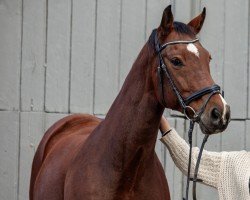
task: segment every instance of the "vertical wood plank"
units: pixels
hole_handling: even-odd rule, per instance
[[[248,75],[247,73],[248,79],[248,92],[247,90],[248,94],[247,99],[248,112],[247,119],[250,119],[250,63],[249,65],[250,61],[250,39],[249,41],[250,33],[250,18],[248,15],[248,72],[247,70]],[[247,4],[249,4],[248,11],[249,13],[250,11],[250,3]]]
[[[45,55],[46,21],[46,0],[39,1],[25,0],[23,2],[23,31],[22,54],[22,70],[21,91],[22,89],[21,98],[22,103],[21,108],[24,111],[42,111],[44,107],[44,70]]]
[[[242,1],[226,0],[225,3],[225,18],[225,61],[224,78],[225,96],[231,106],[231,118],[243,119],[247,117],[247,75],[248,51],[248,1]]]
[[[192,9],[192,5],[191,0],[174,0],[173,13],[174,11],[174,19],[175,21],[179,21],[184,23],[188,23],[191,19]],[[183,9],[184,8],[186,9]]]
[[[147,0],[147,10],[146,27],[146,34],[147,38],[149,37],[153,29],[158,28],[158,27],[160,24],[162,17],[163,12],[166,7],[170,4],[170,0],[163,1],[161,0]]]
[[[247,119],[250,119],[250,63],[249,65],[250,61],[250,40],[247,42],[249,42],[248,47],[249,48],[248,51],[249,51],[248,54],[249,58],[248,56],[248,92],[247,90],[248,94],[247,104],[248,108],[248,114]],[[249,18],[249,33],[248,33],[250,37],[250,16]]]
[[[71,11],[71,0],[48,0],[48,19],[47,54],[47,59],[46,82],[46,111],[55,112],[68,112],[69,88],[69,79],[70,57],[70,33]]]
[[[224,57],[224,45],[225,29],[224,25],[225,19],[225,13],[224,0],[222,1],[211,0],[209,1],[201,1],[201,8],[206,7],[207,9],[207,13],[205,21],[202,29],[200,34],[201,40],[201,42],[205,48],[209,51],[212,57],[210,64],[211,75],[216,83],[223,87],[223,79]]]
[[[197,199],[207,200],[211,200],[211,199],[215,200],[219,200],[218,190],[209,186],[199,183],[197,183]]]
[[[22,112],[21,115],[21,122],[20,127],[21,125],[20,140],[20,157],[19,178],[19,200],[25,200],[29,199],[29,188],[30,182],[31,168],[35,152],[44,133],[44,113],[36,112]]]
[[[146,1],[144,0],[138,0],[136,1],[122,1],[122,6],[121,37],[120,68],[120,79],[119,84],[121,88],[125,78],[130,70],[133,63],[139,53],[145,42],[145,27],[146,5]],[[140,12],[137,11],[140,10]]]
[[[243,149],[244,149],[245,139],[245,122],[243,121],[231,121],[227,129],[222,135],[222,150],[225,151],[239,151]]]
[[[246,141],[246,150],[249,151],[250,151],[250,120],[247,120],[246,123],[246,129],[245,133]]]
[[[1,135],[0,146],[0,156],[1,160],[0,165],[0,200],[17,200],[18,174],[18,163],[19,131],[19,116],[18,112],[0,112],[0,131]]]
[[[70,100],[70,112],[82,112],[93,113],[93,86],[94,82],[95,46],[95,32],[96,10],[96,1],[91,1],[73,0],[72,37],[72,49],[71,72],[71,77]]]
[[[19,110],[19,100],[20,66],[21,44],[21,9],[22,11],[21,1],[17,0],[7,1],[9,0],[2,0],[0,3],[0,36],[1,34],[0,41],[0,75],[1,75],[0,82],[0,110]]]
[[[95,87],[94,114],[106,114],[117,93],[118,91],[118,75],[119,63],[120,41],[120,27],[121,5],[121,0],[108,0],[104,1],[98,1],[97,10],[97,19],[96,58],[95,83]]]

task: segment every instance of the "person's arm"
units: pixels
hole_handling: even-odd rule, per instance
[[[177,134],[176,130],[171,128],[167,120],[163,116],[160,125],[160,129],[164,136],[160,139],[162,143],[166,145],[175,164],[185,175],[187,175],[188,163],[189,150],[189,146],[184,139],[183,139]],[[221,160],[221,153],[213,152],[209,152],[204,150],[201,161],[198,174],[198,178],[203,180],[203,183],[211,186],[217,188],[219,177],[220,168]],[[192,149],[192,154],[191,173],[191,177],[193,177],[193,174],[198,155],[199,149],[196,147]]]

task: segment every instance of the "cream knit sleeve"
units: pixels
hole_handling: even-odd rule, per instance
[[[181,138],[177,133],[175,129],[171,129],[173,130],[159,140],[166,145],[175,164],[186,176],[187,174],[188,164],[189,146],[184,139]],[[220,169],[221,159],[221,153],[214,152],[210,152],[205,150],[204,149],[200,165],[198,174],[198,178],[203,180],[203,183],[213,187],[216,188],[218,187]],[[199,151],[199,148],[195,147],[192,150],[191,176],[192,177],[193,177],[195,166],[197,159]]]

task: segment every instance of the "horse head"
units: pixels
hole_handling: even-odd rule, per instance
[[[197,38],[197,34],[201,31],[206,14],[206,9],[204,8],[201,14],[186,24],[179,22],[175,22],[173,16],[170,5],[164,11],[160,25],[152,34],[149,41],[154,48],[154,52],[151,60],[150,60],[152,68],[152,77],[155,91],[158,101],[165,107],[183,112],[187,117],[198,122],[203,133],[208,134],[217,133],[225,130],[230,120],[230,107],[223,98],[220,92],[220,87],[216,85],[210,74],[210,61],[212,58],[210,53],[202,45]]]

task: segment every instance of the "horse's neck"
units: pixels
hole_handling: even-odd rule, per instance
[[[139,55],[126,79],[124,84],[119,94],[110,109],[104,121],[101,126],[101,132],[106,132],[102,135],[106,138],[112,138],[112,144],[110,144],[111,152],[119,152],[119,155],[123,155],[120,159],[122,159],[123,165],[129,165],[129,162],[134,159],[133,157],[137,155],[136,152],[141,151],[140,156],[142,160],[146,157],[154,156],[154,148],[161,116],[163,111],[163,107],[158,102],[155,96],[151,75],[151,68],[148,62],[148,48],[146,44]]]

